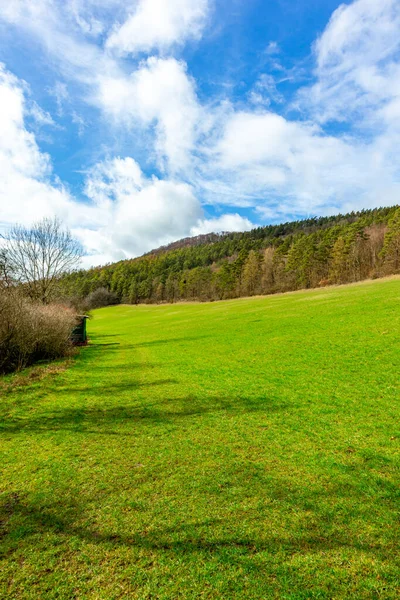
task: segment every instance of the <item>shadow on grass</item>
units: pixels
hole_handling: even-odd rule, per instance
[[[179,383],[174,379],[166,379],[164,380],[159,380],[151,382],[143,382],[135,381],[121,382],[109,385],[94,385],[90,383],[86,385],[79,386],[57,387],[56,390],[58,395],[69,394],[78,392],[85,392],[89,395],[97,397],[117,393],[128,391],[132,391],[141,388],[145,388]],[[114,370],[118,373],[118,367]]]
[[[137,428],[138,425],[152,425],[179,424],[183,419],[197,417],[208,414],[223,413],[235,415],[253,412],[263,412],[267,415],[271,413],[288,410],[289,405],[272,401],[265,398],[232,398],[210,397],[201,399],[190,396],[185,398],[168,398],[151,403],[147,399],[145,404],[118,405],[112,404],[103,404],[102,406],[59,409],[37,415],[33,418],[3,418],[0,424],[0,431],[4,434],[16,434],[24,432],[71,431],[78,433],[88,433],[100,435],[131,435],[126,431],[131,427]],[[170,383],[175,381],[165,380],[146,385],[161,385]],[[105,388],[96,389],[96,395],[103,395]],[[118,389],[118,385],[107,389]],[[115,427],[121,428],[118,432]]]
[[[149,369],[159,368],[161,363],[150,363],[148,362],[144,363],[138,362],[134,363],[132,362],[120,364],[116,363],[110,366],[100,365],[102,366],[91,366],[90,369],[91,373],[98,372],[100,376],[103,372],[113,374],[124,372],[130,373],[131,372],[139,369],[142,371]]]
[[[91,342],[85,349],[86,353],[92,349],[97,349],[105,348],[110,349],[110,347],[117,347],[118,350],[121,345],[121,342],[105,342],[107,343],[100,342],[102,343]]]
[[[175,338],[158,339],[134,343],[124,343],[123,336],[111,335],[103,335],[99,336],[90,336],[90,344],[85,348],[85,352],[90,352],[91,349],[97,349],[99,350],[103,348],[109,350],[114,346],[117,349],[149,347],[161,345],[191,342],[197,342],[200,340],[212,337],[208,335],[190,336]],[[116,342],[102,341],[105,338],[109,338],[112,337],[118,337],[121,341]]]
[[[159,339],[141,342],[136,344],[132,344],[132,347],[151,347],[157,345],[173,344],[177,343],[196,342],[203,339],[210,338],[210,335],[200,335],[196,336],[188,336],[176,338]]]
[[[289,514],[295,512],[300,518],[278,534],[273,534],[265,524],[267,513],[257,509],[248,510],[238,521],[238,516],[205,519],[177,524],[170,527],[152,527],[150,532],[144,524],[135,526],[135,520],[114,533],[104,528],[81,524],[85,514],[85,505],[80,501],[63,498],[43,505],[33,503],[26,497],[17,493],[3,494],[0,498],[0,538],[3,548],[3,556],[11,554],[20,547],[23,540],[38,546],[38,537],[49,533],[68,538],[77,538],[90,544],[105,545],[105,551],[111,548],[132,547],[147,551],[169,551],[182,556],[192,553],[215,554],[225,561],[228,555],[233,562],[236,558],[250,559],[252,555],[262,552],[273,554],[279,553],[281,561],[283,552],[289,559],[296,553],[322,553],[343,550],[348,561],[350,552],[369,554],[382,561],[391,560],[400,546],[394,536],[383,539],[380,533],[357,537],[348,532],[348,526],[354,521],[358,531],[370,529],[370,518],[364,509],[364,498],[355,480],[344,488],[337,484],[325,494],[299,486],[295,490],[283,476],[273,481],[270,490],[267,485],[265,491],[280,498]],[[330,502],[343,507],[343,500],[349,503],[347,511],[339,513],[332,528],[321,506],[328,497]],[[392,489],[389,485],[386,506],[380,510],[395,510],[396,504]],[[241,519],[245,520],[246,533],[241,533]],[[285,520],[285,512],[280,518]]]
[[[118,337],[117,334],[107,334],[93,335],[93,333],[90,337],[90,339],[94,339],[95,340],[97,339],[112,338]]]

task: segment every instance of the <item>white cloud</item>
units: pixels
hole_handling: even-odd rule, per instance
[[[31,19],[38,20],[46,16],[51,8],[51,0],[38,0],[35,2],[31,2],[28,0],[8,0],[7,2],[3,2],[0,7],[1,14],[4,19],[11,23],[20,23],[27,15]]]
[[[207,181],[207,193],[210,200],[245,206],[255,205],[262,218],[274,219],[293,215],[324,214],[398,202],[400,195],[400,169],[397,158],[400,141],[400,2],[396,0],[357,0],[351,4],[339,6],[315,46],[316,84],[300,89],[298,105],[309,121],[289,119],[261,108],[268,105],[268,92],[274,92],[270,76],[265,79],[264,95],[257,84],[248,99],[257,105],[255,109],[228,112],[214,141],[209,148],[213,160],[203,167],[202,175]],[[347,134],[331,129],[328,135],[324,129],[327,121],[346,121]]]
[[[58,116],[62,116],[64,112],[64,104],[71,100],[69,95],[67,86],[65,82],[57,81],[53,87],[49,91],[50,95],[54,96],[56,102],[57,108],[57,112]]]
[[[22,222],[28,224],[45,216],[57,215],[74,230],[91,256],[86,258],[86,264],[95,264],[136,255],[190,234],[193,228],[237,228],[240,222],[246,227],[248,223],[235,214],[209,221],[204,220],[202,207],[190,185],[176,181],[145,177],[137,163],[131,158],[115,158],[96,164],[87,175],[85,190],[89,203],[79,202],[71,196],[65,188],[53,180],[50,157],[40,151],[33,134],[27,130],[24,116],[32,110],[25,97],[26,86],[1,66],[0,73],[0,163],[0,223]]]
[[[195,137],[195,129],[201,121],[201,111],[197,100],[194,81],[187,73],[186,64],[173,58],[164,59],[153,57],[139,64],[131,74],[126,73],[125,65],[110,56],[97,45],[83,36],[80,27],[73,27],[74,16],[83,2],[76,3],[72,12],[72,1],[64,3],[41,0],[34,4],[27,0],[13,0],[13,10],[0,6],[0,17],[27,32],[46,48],[57,61],[57,67],[64,80],[58,79],[51,92],[56,98],[58,114],[62,116],[66,102],[72,105],[73,98],[72,93],[80,92],[89,104],[98,106],[111,124],[128,126],[134,138],[137,130],[145,128],[150,131],[154,126],[153,146],[148,154],[157,156],[159,167],[175,172],[187,167]],[[110,6],[113,0],[106,0]]]
[[[35,137],[26,127],[25,116],[32,113],[32,107],[41,116],[40,107],[27,101],[28,87],[1,66],[0,73],[0,166],[0,222],[3,226],[13,222],[30,223],[45,216],[59,216],[78,236],[89,254],[85,261],[86,265],[131,257],[189,235],[193,231],[248,228],[251,223],[237,215],[225,215],[213,220],[204,220],[202,207],[191,185],[179,181],[145,177],[136,161],[132,157],[110,159],[99,163],[91,169],[86,178],[85,193],[90,202],[80,202],[73,198],[65,188],[52,177],[51,157],[39,150]]]
[[[190,233],[193,236],[214,232],[214,233],[227,232],[237,232],[251,230],[254,226],[249,219],[243,217],[236,213],[232,214],[225,214],[217,218],[200,220],[197,225],[192,227]]]
[[[396,165],[393,140],[385,137],[366,143],[352,137],[338,137],[326,135],[316,124],[290,121],[272,112],[242,112],[232,114],[226,122],[222,134],[212,150],[213,157],[204,176],[213,183],[209,188],[210,200],[241,206],[256,205],[260,214],[271,219],[271,208],[276,216],[322,214],[373,206],[390,203],[387,194],[389,189],[391,200],[400,190],[398,179],[399,169]],[[219,182],[225,182],[222,196]]]
[[[29,110],[29,114],[33,119],[39,126],[56,126],[56,124],[51,116],[48,112],[43,110],[35,101],[32,101],[31,106]]]
[[[88,175],[86,186],[86,193],[98,207],[105,211],[106,219],[103,225],[94,231],[87,229],[77,231],[78,236],[93,255],[86,258],[87,264],[121,259],[137,255],[187,236],[213,232],[250,230],[253,226],[251,222],[237,214],[224,214],[214,219],[204,219],[202,207],[190,185],[173,181],[160,180],[155,177],[146,178],[135,161],[131,157],[116,158],[97,164]]]
[[[100,205],[110,206],[113,201],[118,201],[142,189],[144,184],[144,178],[141,170],[139,166],[130,156],[124,159],[116,158],[100,163],[94,166],[86,178],[85,195],[95,202],[95,204]]]
[[[81,137],[84,133],[86,126],[86,124],[84,118],[75,111],[72,111],[71,115],[71,119],[72,121],[77,127],[79,137]]]
[[[119,123],[149,127],[154,123],[156,127],[156,136],[155,147],[161,168],[167,167],[174,172],[188,168],[189,154],[193,148],[197,127],[200,121],[201,110],[196,97],[194,81],[187,75],[185,63],[172,59],[163,59],[152,57],[146,61],[129,77],[100,77],[99,82],[99,94],[97,100],[104,110]]]
[[[72,0],[63,1],[51,0],[10,0],[10,2],[0,3],[0,19],[8,24],[6,33],[12,39],[14,29],[23,33],[25,38],[29,40],[32,51],[38,50],[33,42],[44,50],[51,58],[47,65],[54,69],[59,77],[70,80],[84,86],[93,86],[96,82],[97,73],[106,73],[118,71],[118,66],[115,61],[106,55],[98,45],[84,35],[82,28],[77,22]],[[65,81],[59,81],[58,90],[61,94],[61,100],[66,100],[60,85],[65,87]],[[87,7],[91,7],[95,4],[90,0]]]
[[[295,145],[299,142],[299,133],[303,131],[303,126],[296,123],[291,123],[275,113],[271,112],[254,113],[250,112],[237,112],[228,121],[222,138],[217,147],[217,151],[223,162],[223,166],[234,168],[251,163],[259,163],[267,160],[277,165],[281,163],[288,150],[292,152],[296,151]],[[315,129],[309,126],[310,133]]]
[[[155,49],[166,50],[177,44],[181,44],[188,39],[200,37],[204,26],[208,10],[208,0],[140,0],[135,9],[122,25],[116,26],[107,41],[107,47],[121,54],[135,53],[143,51],[149,52]]]
[[[106,33],[110,26],[111,17],[117,18],[125,14],[126,0],[8,0],[0,4],[0,16],[8,22],[28,29],[33,32],[42,29],[44,43],[56,31],[66,27],[72,36],[76,32],[92,38],[96,38],[101,34]],[[44,31],[48,25],[48,32]]]
[[[94,232],[81,231],[80,236],[90,251],[109,256],[114,259],[134,256],[188,235],[192,226],[197,224],[203,213],[200,203],[189,185],[177,182],[160,180],[156,178],[146,179],[136,163],[131,157],[117,158],[96,165],[87,177],[86,193],[98,207],[104,208],[107,218],[100,229]]]
[[[89,260],[102,261],[134,255],[176,238],[213,229],[247,229],[252,223],[233,213],[214,219],[205,219],[199,199],[222,205],[254,207],[264,219],[286,218],[291,215],[323,214],[397,202],[400,195],[400,170],[397,157],[400,140],[400,0],[359,0],[338,8],[315,45],[315,83],[300,90],[297,103],[302,112],[296,121],[266,109],[270,100],[283,101],[270,74],[260,75],[245,107],[217,101],[202,105],[197,97],[196,84],[184,62],[172,57],[148,57],[139,62],[120,56],[153,51],[169,53],[186,40],[200,36],[208,12],[206,1],[150,0],[128,3],[123,0],[36,0],[11,0],[0,4],[0,18],[23,31],[30,43],[35,38],[46,50],[59,82],[54,89],[61,114],[66,103],[81,134],[85,124],[75,106],[76,94],[102,111],[104,129],[118,139],[122,127],[125,140],[131,136],[133,146],[145,136],[148,165],[155,160],[165,179],[146,177],[132,158],[111,159],[98,164],[89,172],[85,188],[90,202],[77,202],[52,175],[50,158],[40,151],[23,118],[29,113],[44,124],[52,117],[24,98],[25,86],[3,70],[1,79],[0,168],[5,175],[0,182],[1,221],[8,222],[57,212],[75,227],[94,257]],[[280,50],[274,42],[265,51],[272,55]],[[334,124],[342,120],[346,135]],[[157,4],[160,12],[149,11]],[[108,38],[107,49],[100,44]]]
[[[269,106],[272,101],[280,104],[285,100],[277,88],[277,83],[272,75],[264,73],[258,79],[249,94],[249,101],[253,104],[261,106]]]
[[[267,54],[271,55],[280,53],[280,48],[277,42],[275,41],[270,41],[265,51]]]
[[[0,227],[3,231],[11,224],[16,222],[28,225],[44,217],[58,215],[68,227],[89,226],[95,227],[106,218],[103,208],[76,201],[62,184],[53,177],[50,156],[40,151],[33,133],[27,130],[25,120],[26,115],[32,115],[32,108],[40,113],[40,108],[26,98],[27,86],[6,70],[3,65],[0,65],[0,142]]]
[[[75,201],[63,187],[52,182],[50,157],[39,150],[34,135],[27,131],[24,116],[31,110],[25,99],[23,84],[2,67],[0,71],[0,104],[2,108],[0,115],[0,170],[2,174],[0,181],[0,223],[5,224],[15,222],[30,223],[45,216],[58,215],[79,234],[85,244],[92,244],[87,249],[99,253],[106,248],[109,257],[128,256],[146,249],[158,240],[186,234],[203,213],[189,186],[156,180],[145,182],[140,169],[133,159],[120,159],[100,165],[93,170],[87,180],[86,193],[93,203],[89,204]],[[92,231],[83,235],[82,225],[85,229],[91,227]],[[112,246],[106,246],[111,235]]]
[[[46,182],[51,174],[51,168],[49,156],[40,152],[35,140],[34,135],[26,130],[24,121],[25,113],[37,109],[36,104],[26,108],[23,85],[12,75],[5,70],[4,66],[0,65],[0,170],[1,174],[0,183],[0,200],[1,212],[0,221],[4,223],[11,222],[18,219],[27,222],[44,215],[48,210],[49,206],[54,205],[61,209],[66,208],[69,202],[68,195],[62,188],[53,187]]]
[[[89,36],[96,37],[104,33],[106,27],[104,22],[93,14],[93,8],[95,8],[96,4],[90,0],[65,0],[65,7],[70,13],[77,26],[78,26],[85,35]]]
[[[64,80],[58,79],[51,92],[56,98],[59,116],[63,115],[66,102],[72,106],[73,96],[79,90],[89,104],[98,106],[111,124],[129,128],[134,138],[138,130],[154,131],[153,144],[149,151],[150,156],[156,156],[160,168],[175,173],[188,167],[190,163],[190,153],[193,149],[197,129],[203,120],[203,114],[196,95],[195,82],[188,74],[186,64],[173,58],[164,59],[151,57],[137,65],[136,69],[127,74],[125,65],[102,50],[97,44],[83,36],[81,28],[75,24],[77,14],[89,19],[94,3],[90,2],[85,6],[82,0],[70,0],[65,3],[43,0],[33,3],[28,0],[12,0],[12,9],[0,5],[0,17],[34,37],[57,61],[57,67]],[[195,15],[200,9],[206,11],[206,2],[191,3],[189,1],[182,13],[190,9]],[[165,9],[175,14],[178,4],[162,2]],[[116,0],[104,0],[109,8],[127,4]]]
[[[315,117],[324,122],[331,120],[354,121],[365,122],[371,119],[376,121],[374,112],[400,96],[400,67],[399,63],[400,39],[400,2],[396,0],[357,0],[350,5],[343,4],[334,12],[325,30],[315,44],[316,72],[317,81],[315,85],[300,92],[301,105],[308,111],[313,111]]]

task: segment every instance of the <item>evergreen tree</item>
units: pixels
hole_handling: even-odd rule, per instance
[[[381,255],[384,261],[384,270],[388,273],[396,273],[400,272],[400,209],[398,209],[388,223],[388,229],[384,239],[384,243]]]
[[[347,266],[348,264],[348,253],[346,248],[346,244],[344,239],[341,235],[336,241],[334,245],[332,250],[330,271],[329,272],[329,279],[334,283],[342,283],[346,281],[348,270]]]
[[[343,283],[363,279],[374,274],[400,272],[400,210],[398,206],[327,217],[317,218],[257,228],[249,232],[205,235],[186,239],[138,258],[67,274],[57,282],[59,296],[63,298],[84,298],[99,287],[104,287],[125,301],[133,303],[146,302],[173,302],[183,299],[203,300],[233,298],[242,295],[280,292],[327,283]]]
[[[243,269],[241,283],[241,290],[244,295],[252,296],[260,292],[261,275],[260,254],[254,251],[255,250],[250,250],[247,260],[244,264]]]
[[[267,247],[264,252],[264,259],[262,263],[261,285],[261,289],[262,293],[266,294],[274,292],[275,284],[274,259],[275,249],[272,247]]]
[[[178,283],[177,277],[174,273],[170,273],[166,281],[165,286],[165,296],[167,301],[172,303],[178,299],[179,288]]]

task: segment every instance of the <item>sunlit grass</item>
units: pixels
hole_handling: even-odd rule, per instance
[[[55,369],[42,378],[19,377],[17,386],[7,377],[0,388],[2,471],[0,489],[1,598],[61,598],[214,599],[399,598],[400,592],[399,483],[400,404],[399,387],[400,279],[270,297],[204,304],[157,306],[122,306],[99,310],[88,326],[91,343],[65,371]]]

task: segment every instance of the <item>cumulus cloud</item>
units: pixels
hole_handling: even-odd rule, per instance
[[[185,62],[170,55],[176,46],[201,34],[208,11],[208,2],[187,0],[139,0],[132,4],[119,0],[36,0],[13,0],[0,4],[0,18],[19,29],[45,47],[57,71],[55,92],[61,115],[67,101],[69,110],[73,111],[76,93],[100,110],[108,131],[118,138],[122,127],[125,139],[144,140],[148,171],[154,165],[163,178],[144,175],[127,144],[122,158],[104,160],[88,171],[85,188],[87,201],[78,203],[52,175],[50,158],[39,149],[23,118],[29,114],[41,125],[49,124],[52,117],[30,102],[28,108],[24,85],[3,70],[0,156],[2,172],[7,174],[0,183],[3,198],[13,198],[13,202],[3,203],[1,219],[6,222],[16,220],[21,212],[27,220],[51,212],[67,215],[68,223],[76,226],[95,263],[136,254],[181,237],[211,230],[249,228],[251,223],[234,212],[215,219],[205,219],[201,202],[230,207],[228,213],[243,207],[253,208],[261,219],[275,220],[299,215],[324,214],[398,202],[400,176],[397,155],[400,138],[400,5],[398,0],[360,0],[338,7],[313,48],[315,83],[300,90],[290,114],[271,74],[260,74],[245,104],[236,105],[212,99],[202,105],[197,94],[196,84]],[[76,111],[74,119],[83,135],[85,123]],[[265,51],[273,56],[280,49],[274,42]],[[278,104],[282,115],[271,109],[270,100]],[[150,12],[156,5],[160,12]]]
[[[17,221],[28,224],[45,216],[58,216],[73,229],[82,242],[88,254],[86,264],[96,264],[134,256],[188,235],[193,231],[229,229],[235,230],[240,226],[246,228],[251,224],[237,215],[226,215],[214,220],[205,220],[202,207],[192,187],[188,184],[173,180],[162,180],[156,177],[146,177],[135,160],[130,157],[108,159],[97,164],[87,173],[84,192],[89,202],[79,202],[60,184],[53,178],[50,157],[39,150],[34,134],[26,129],[25,116],[33,110],[26,98],[26,86],[2,66],[0,70],[0,102],[2,109],[0,116],[0,200],[1,212],[0,221],[3,225]]]
[[[195,236],[212,232],[216,233],[225,232],[238,232],[251,230],[254,226],[249,219],[245,218],[235,212],[234,214],[225,214],[217,218],[200,220],[196,225],[192,227],[190,232],[192,236]]]
[[[122,25],[117,25],[107,40],[107,47],[121,54],[135,53],[144,51],[149,52],[155,49],[166,50],[191,38],[199,38],[202,32],[205,23],[208,10],[208,0],[139,0],[135,10],[128,17]]]
[[[61,185],[57,186],[51,183],[51,166],[50,157],[39,150],[34,135],[25,128],[25,115],[34,113],[43,116],[36,104],[27,105],[25,101],[23,83],[4,69],[4,65],[0,65],[0,170],[1,174],[0,183],[0,203],[1,209],[0,222],[4,224],[16,221],[23,221],[27,223],[50,213],[55,210],[65,217],[72,206],[69,194]]]
[[[297,107],[302,110],[298,119],[286,117],[265,109],[268,101],[255,86],[249,99],[254,101],[256,108],[229,112],[226,117],[211,148],[212,161],[204,173],[210,197],[227,203],[247,206],[255,204],[262,218],[274,219],[292,215],[324,214],[398,202],[400,191],[400,170],[397,159],[397,149],[400,142],[400,36],[400,3],[396,0],[357,0],[351,4],[340,6],[333,14],[326,28],[314,46],[316,83],[299,90]],[[326,123],[346,122],[346,134],[331,128],[326,134]],[[267,78],[267,89],[272,80]]]
[[[367,207],[391,203],[400,192],[398,181],[399,170],[395,158],[395,136],[391,138],[385,137],[366,142],[355,137],[327,135],[318,125],[307,122],[290,121],[272,112],[264,111],[253,112],[243,111],[234,113],[227,119],[222,134],[212,149],[214,160],[208,164],[207,178],[215,183],[209,187],[211,196],[226,204],[242,206],[256,205],[260,215],[266,218],[283,217],[290,215],[326,214],[350,209]],[[226,182],[221,194],[220,181]]]
[[[32,3],[27,0],[12,0],[10,5],[0,5],[0,18],[30,34],[57,59],[57,68],[65,80],[59,79],[50,91],[56,98],[59,116],[62,116],[65,103],[72,104],[72,88],[75,93],[79,90],[88,104],[98,106],[111,124],[128,127],[134,137],[137,129],[144,128],[155,133],[152,154],[156,157],[159,168],[173,172],[187,168],[189,164],[189,154],[193,147],[196,129],[202,121],[200,104],[197,99],[194,80],[188,75],[186,64],[173,58],[165,59],[150,57],[128,72],[122,63],[105,52],[96,44],[82,35],[81,27],[76,26],[76,15],[83,15],[89,20],[96,2],[84,3],[80,0],[70,1],[64,3],[45,0]],[[119,0],[105,0],[104,6],[110,10],[127,5]],[[164,9],[174,13],[174,3],[163,3]],[[208,4],[200,2],[195,5],[205,11]],[[190,8],[191,3],[186,0],[184,12]],[[71,81],[74,87],[70,88],[67,82]],[[198,9],[192,7],[195,14]]]
[[[191,150],[193,149],[196,129],[200,122],[201,109],[196,96],[194,81],[187,75],[185,63],[172,58],[166,59],[151,57],[128,77],[103,76],[99,78],[99,90],[97,101],[104,111],[118,123],[131,126],[140,124],[148,128],[155,123],[156,133],[155,148],[160,168],[167,167],[173,172],[187,168]]]
[[[226,214],[214,219],[204,219],[203,209],[191,186],[181,182],[161,180],[155,177],[146,178],[137,163],[130,157],[113,159],[97,164],[87,176],[85,194],[108,216],[104,226],[93,231],[88,229],[78,231],[78,235],[93,256],[87,258],[87,261],[104,262],[104,256],[115,260],[137,255],[184,237],[205,233],[225,231],[238,231],[251,229],[251,222],[237,214]]]
[[[90,234],[90,238],[86,238],[87,232],[82,232],[82,240],[87,239],[87,244],[95,242],[89,250],[93,252],[100,250],[103,254],[107,253],[116,259],[136,255],[189,234],[190,229],[203,215],[202,207],[189,184],[144,177],[138,164],[131,158],[126,158],[115,158],[96,165],[88,175],[86,183],[86,193],[97,206],[106,210],[107,220],[96,232]]]

